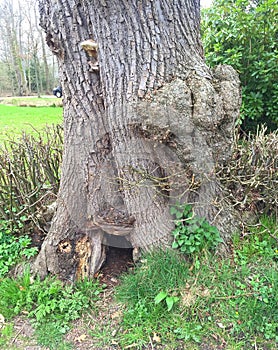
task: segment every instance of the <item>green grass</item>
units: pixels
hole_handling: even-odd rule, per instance
[[[233,253],[228,258],[222,259],[208,252],[196,255],[194,260],[183,260],[169,251],[163,254],[159,251],[148,254],[144,257],[143,263],[139,264],[132,273],[126,274],[122,279],[121,285],[117,288],[116,297],[126,306],[122,321],[122,331],[118,336],[117,343],[124,347],[134,345],[139,349],[152,344],[162,345],[164,349],[200,349],[205,345],[211,349],[218,349],[225,344],[226,349],[251,349],[256,348],[275,349],[278,341],[278,270],[277,263],[278,257],[277,242],[274,235],[277,239],[277,223],[269,218],[263,218],[260,225],[250,229],[249,235],[244,237],[235,236]],[[166,305],[164,298],[161,302],[155,303],[156,296],[161,292],[165,293],[170,297],[175,296],[178,301],[169,312]]]
[[[5,349],[5,345],[7,344],[11,341],[14,336],[14,328],[12,323],[7,323],[1,327],[0,330],[0,347],[3,349]]]
[[[22,107],[2,105],[0,103],[0,142],[10,136],[19,136],[23,132],[35,134],[37,129],[39,131],[43,129],[46,125],[57,124],[62,122],[62,107]]]

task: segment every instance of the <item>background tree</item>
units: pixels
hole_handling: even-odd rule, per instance
[[[192,203],[196,214],[205,217],[219,228],[225,241],[229,239],[234,216],[225,205],[214,171],[215,164],[227,161],[230,157],[234,123],[239,113],[240,97],[238,76],[230,66],[220,66],[211,71],[205,66],[200,36],[200,5],[198,0],[159,1],[117,0],[90,1],[70,0],[40,0],[41,25],[46,32],[47,43],[58,58],[64,95],[64,154],[57,212],[34,267],[43,277],[49,272],[59,274],[62,278],[73,280],[77,278],[92,277],[104,262],[107,245],[147,249],[155,245],[169,245],[173,221],[169,213],[169,207],[177,201]],[[100,70],[96,69],[94,41],[98,43],[97,55]]]
[[[0,0],[0,60],[1,64],[0,77],[0,88],[1,94],[5,95],[9,94],[16,95],[20,95],[30,93],[51,92],[54,86],[58,83],[57,74],[57,63],[53,59],[52,53],[47,49],[42,30],[38,25],[38,11],[37,4],[31,1],[27,0],[23,4],[21,0]]]
[[[278,75],[277,70],[278,58],[278,32],[277,25],[278,3],[274,0],[262,0],[258,1],[248,0],[214,0],[213,4],[210,8],[203,10],[202,32],[207,64],[213,67],[218,64],[231,64],[239,73],[242,86],[242,95],[243,101],[241,111],[241,116],[239,122],[243,127],[245,131],[256,131],[258,123],[265,123],[271,131],[277,129],[278,123],[278,84],[277,86]]]
[[[1,13],[1,27],[4,34],[3,38],[7,43],[6,47],[11,60],[11,64],[10,67],[14,69],[11,72],[14,80],[17,87],[17,94],[20,96],[27,93],[27,89],[26,70],[25,72],[22,56],[22,44],[20,35],[22,30],[22,17],[19,11],[14,11],[14,5],[12,0],[5,0],[1,5],[0,9]]]

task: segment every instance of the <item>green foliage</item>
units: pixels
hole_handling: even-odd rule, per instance
[[[16,232],[11,232],[8,223],[5,221],[0,221],[0,278],[4,277],[14,265],[20,261],[25,258],[29,259],[30,258],[37,254],[37,248],[31,247],[31,239],[26,235],[17,237],[13,234]],[[23,225],[21,221],[24,221],[24,217],[19,218],[18,226]]]
[[[181,340],[185,342],[192,341],[196,343],[200,343],[201,342],[201,338],[200,336],[202,332],[202,328],[204,328],[200,325],[197,325],[193,323],[186,323],[182,325],[182,326],[175,329],[174,330],[174,334],[176,335],[177,339]]]
[[[24,311],[28,313],[28,317],[35,319],[37,324],[43,323],[47,320],[51,320],[66,325],[71,321],[76,319],[80,316],[82,312],[92,306],[94,301],[96,301],[102,289],[97,280],[93,281],[86,281],[80,282],[75,285],[70,284],[65,285],[60,281],[54,278],[46,278],[43,282],[38,279],[33,280],[28,269],[27,269],[22,277],[17,279],[3,278],[0,287],[0,311],[3,316],[8,319]]]
[[[16,279],[8,278],[2,278],[0,285],[0,313],[8,320],[22,312],[32,319],[38,338],[42,345],[48,346],[51,349],[64,349],[69,348],[67,344],[56,346],[61,340],[63,335],[69,330],[70,322],[80,317],[82,313],[90,309],[94,309],[94,303],[99,299],[99,295],[103,289],[97,280],[91,281],[85,280],[74,284],[64,284],[60,281],[54,278],[46,278],[43,282],[38,279],[33,280],[28,269],[24,273],[22,277]],[[51,332],[44,336],[43,335],[46,329]]]
[[[230,64],[238,71],[242,85],[242,94],[243,100],[240,120],[237,122],[242,125],[246,131],[256,131],[256,127],[258,123],[263,123],[267,125],[270,130],[275,130],[278,125],[278,90],[277,81],[278,77],[277,68],[277,57],[278,53],[277,42],[277,18],[278,4],[276,0],[264,0],[260,1],[240,0],[214,0],[213,5],[209,8],[202,11],[202,35],[205,51],[207,63],[212,67],[218,64]]]
[[[183,205],[177,204],[173,207],[171,207],[170,212],[175,218],[175,228],[172,232],[174,239],[172,246],[174,249],[178,249],[182,252],[186,254],[190,255],[194,253],[199,252],[205,249],[207,250],[214,249],[222,240],[219,233],[218,229],[214,226],[210,225],[206,219],[193,215],[192,205]]]

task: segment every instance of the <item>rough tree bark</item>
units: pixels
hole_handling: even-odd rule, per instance
[[[35,263],[35,269],[42,277],[51,272],[70,280],[93,276],[105,260],[106,246],[134,247],[146,250],[155,245],[169,246],[173,224],[168,208],[177,201],[194,204],[194,212],[217,225],[225,241],[230,238],[233,216],[224,202],[214,170],[216,163],[227,162],[231,153],[234,123],[239,113],[240,99],[239,78],[231,67],[219,66],[213,72],[205,65],[199,30],[200,14],[199,0],[149,0],[40,0],[41,27],[45,28],[48,45],[58,57],[64,96],[64,123],[65,143],[61,185],[58,198],[58,208],[49,233],[44,242],[40,253]],[[98,52],[99,72],[92,68],[92,59],[79,45],[86,39],[94,39],[99,45]]]

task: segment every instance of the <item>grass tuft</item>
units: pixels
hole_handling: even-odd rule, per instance
[[[118,300],[126,302],[131,305],[135,305],[139,302],[143,300],[150,302],[153,302],[157,294],[162,291],[173,292],[181,287],[186,281],[189,274],[188,265],[184,258],[172,250],[162,251],[164,250],[156,250],[145,255],[140,263],[131,274],[123,275],[120,286],[116,289],[116,297]]]

